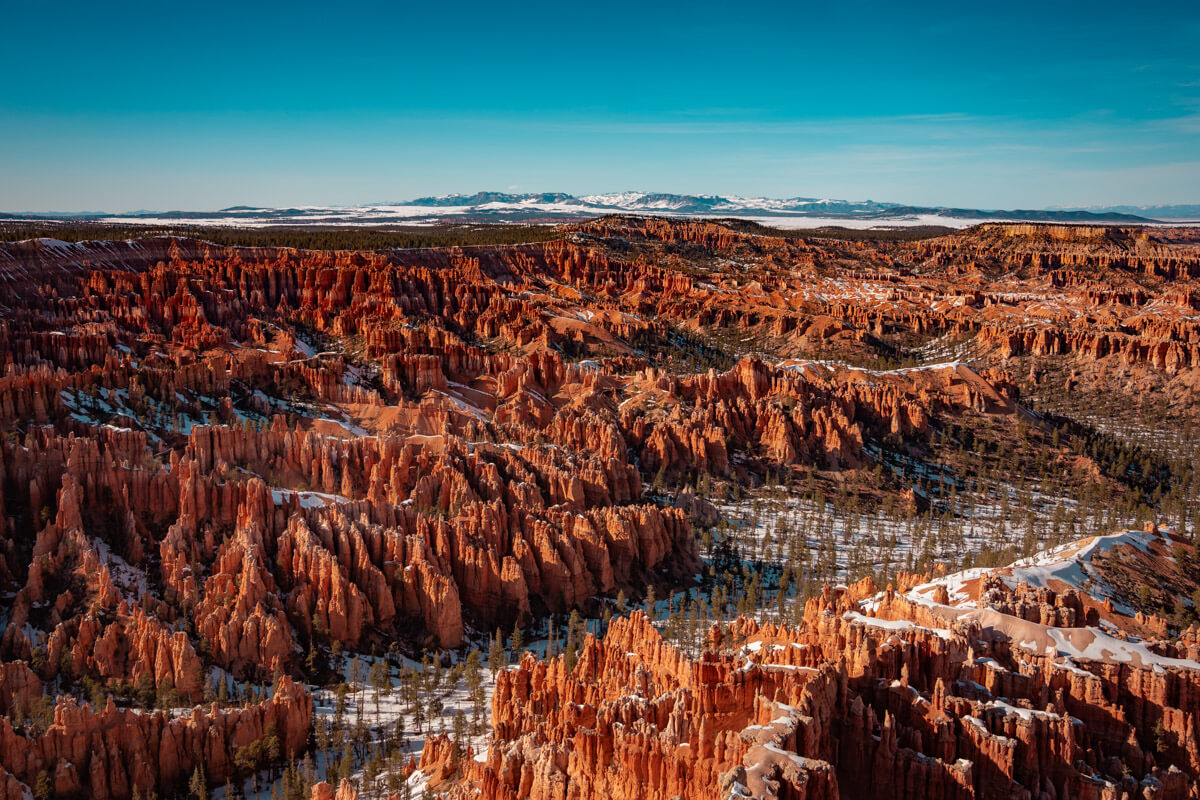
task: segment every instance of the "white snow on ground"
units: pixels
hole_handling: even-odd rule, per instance
[[[822,504],[783,489],[761,489],[739,501],[714,501],[727,526],[724,534],[734,539],[744,560],[782,566],[789,558],[793,540],[802,543],[815,579],[853,582],[871,570],[891,577],[910,563],[928,560],[962,565],[967,557],[1020,546],[1039,548],[1092,536],[1099,537],[1084,557],[1132,541],[1145,548],[1153,536],[1134,530],[1115,535],[1106,535],[1116,526],[1140,523],[1134,515],[1119,520],[1096,513],[1076,517],[1077,501],[1062,495],[1056,487],[1035,483],[1022,486],[1006,483],[959,482],[952,512],[913,516],[900,512],[890,513],[885,509],[854,511],[838,506],[832,495]],[[942,465],[917,461],[867,445],[866,452],[910,486],[916,478],[943,488],[937,502],[943,503],[956,481],[955,473]],[[1019,577],[1036,586],[1044,583],[1069,546],[1044,554],[1050,562],[1018,561]],[[816,570],[823,562],[836,566],[833,574]],[[960,583],[979,575],[959,575]],[[958,589],[951,580],[951,596]]]
[[[1058,655],[1085,660],[1112,661],[1159,667],[1174,667],[1200,670],[1200,663],[1194,660],[1170,658],[1153,653],[1143,643],[1118,639],[1097,628],[1090,627],[1082,629],[1047,627],[1047,633],[1056,643]]]
[[[790,230],[797,230],[828,227],[837,227],[858,230],[883,229],[928,226],[963,228],[989,222],[1003,222],[1012,220],[945,217],[933,214],[912,214],[896,216],[863,218],[832,216],[789,216],[781,215],[740,217],[766,226]]]
[[[1089,537],[1047,550],[998,570],[976,569],[955,573],[915,587],[904,596],[945,617],[948,628],[955,618],[976,620],[1011,637],[1015,646],[1028,651],[1056,656],[1065,668],[1074,668],[1074,660],[1126,663],[1157,669],[1168,668],[1200,669],[1200,661],[1162,656],[1152,651],[1136,637],[1119,638],[1098,627],[1057,628],[1019,619],[976,604],[963,589],[967,583],[993,573],[1012,588],[1023,582],[1036,587],[1049,586],[1049,581],[1059,581],[1099,598],[1113,597],[1112,590],[1090,563],[1095,554],[1106,552],[1119,545],[1128,545],[1151,555],[1150,545],[1166,538],[1166,533],[1130,530],[1110,535]],[[863,623],[896,630],[921,627],[906,621],[881,621],[850,611],[845,616]],[[939,585],[948,589],[949,605],[940,605],[932,599]],[[877,608],[882,594],[862,602],[862,609],[868,611]],[[943,636],[949,631],[930,629]]]
[[[437,389],[431,389],[431,391],[446,398],[462,411],[484,422],[488,421],[488,415],[481,409],[472,405],[464,400]]]
[[[451,687],[443,684],[432,693],[422,693],[418,701],[423,711],[424,719],[418,732],[416,719],[408,702],[401,696],[399,679],[393,675],[390,679],[392,689],[384,690],[353,682],[349,663],[345,669],[348,685],[362,687],[359,691],[347,693],[343,718],[350,727],[356,724],[360,711],[365,724],[372,729],[376,741],[382,738],[385,731],[394,730],[398,719],[403,721],[406,734],[405,762],[409,754],[419,762],[426,737],[436,733],[453,734],[455,715],[461,710],[470,727],[475,713],[466,679],[459,680]],[[471,747],[476,754],[485,753],[490,732],[490,706],[494,682],[485,662],[481,667],[481,688],[483,695],[478,727],[474,727],[464,744]],[[336,692],[328,689],[314,691],[314,711],[331,726],[336,716],[337,702]],[[418,770],[409,777],[408,782],[412,797],[420,797],[427,778]],[[336,753],[321,753],[318,759],[323,770]],[[376,778],[381,791],[386,785],[389,772],[385,770]],[[353,773],[353,779],[360,787],[364,772],[360,768]],[[378,659],[359,657],[367,670]],[[405,659],[406,665],[420,669],[420,663]],[[449,668],[442,668],[442,675],[449,675]]]
[[[960,361],[951,361],[939,363],[933,363],[910,367],[903,367],[887,370],[877,370],[826,360],[804,360],[800,361],[784,361],[777,364],[781,368],[796,371],[802,371],[806,367],[812,366],[837,368],[874,375],[903,374],[913,372],[949,369],[956,369],[960,367],[971,368],[967,363]]]
[[[982,551],[995,528],[1000,509],[999,503],[979,504],[971,517],[964,519],[935,519],[922,529],[919,519],[889,516],[881,510],[857,515],[848,515],[837,510],[828,502],[823,510],[809,500],[792,495],[785,498],[756,498],[717,504],[723,518],[730,523],[729,533],[742,545],[742,555],[749,560],[759,559],[780,565],[786,559],[788,542],[798,537],[809,552],[809,562],[815,567],[822,553],[831,556],[838,569],[837,580],[852,580],[862,576],[848,574],[853,555],[862,556],[858,566],[880,569],[890,565],[893,571],[927,549],[934,557],[958,560],[968,552],[976,553]]]
[[[1053,588],[1052,582],[1060,582],[1102,600],[1110,599],[1118,612],[1131,616],[1135,610],[1121,602],[1118,595],[1107,583],[1092,563],[1093,557],[1121,545],[1129,545],[1149,554],[1151,542],[1166,540],[1166,534],[1137,530],[1129,530],[1109,535],[1088,537],[1045,550],[1027,558],[1016,561],[1011,566],[995,572],[1011,589],[1024,582],[1034,588]],[[963,587],[968,583],[994,571],[986,569],[972,569],[951,574],[932,582],[915,587],[908,593],[909,599],[926,602],[939,584],[947,587],[951,605],[960,606],[970,601]]]
[[[852,621],[862,622],[867,625],[895,631],[914,629],[927,630],[942,638],[950,638],[950,630],[923,626],[906,620],[885,620],[867,616],[853,611],[844,613],[843,618]]]
[[[128,597],[135,600],[139,600],[149,592],[145,571],[134,567],[113,551],[106,542],[96,537],[91,537],[91,542],[98,552],[101,562],[108,566],[109,572],[114,584]]]
[[[343,503],[350,503],[349,499],[341,495],[310,491],[301,491],[279,488],[272,488],[273,502],[278,505],[284,503],[286,498],[293,496],[297,497],[302,508],[314,508]]]
[[[395,669],[390,669],[388,689],[372,687],[369,676],[372,665],[385,659],[366,656],[344,660],[342,670],[347,687],[340,717],[345,740],[351,740],[360,720],[367,733],[368,747],[380,746],[395,731],[398,721],[403,721],[404,743],[396,757],[375,777],[376,789],[371,796],[380,797],[388,795],[389,779],[401,780],[400,771],[411,758],[418,762],[427,737],[438,732],[453,736],[455,715],[461,710],[468,724],[468,735],[463,744],[471,747],[477,758],[485,753],[490,733],[490,710],[494,681],[484,659],[480,669],[482,700],[478,726],[473,724],[475,708],[465,676],[450,685],[451,668],[443,667],[438,688],[431,692],[422,691],[418,698],[423,720],[419,730],[408,698],[402,696],[400,679]],[[329,732],[339,718],[337,692],[334,688],[309,686],[314,705],[314,736],[319,720]],[[279,786],[279,780],[269,780],[265,770],[233,787],[236,794],[250,800],[271,800],[272,785]],[[336,779],[327,773],[342,753],[341,746],[310,750],[315,781],[328,780],[336,785]],[[411,798],[421,798],[427,777],[417,769],[407,780]],[[364,763],[357,763],[350,778],[363,794]],[[404,657],[403,664],[416,672],[422,668],[420,663]],[[219,786],[209,794],[216,800],[224,800],[224,786]],[[211,677],[237,683],[220,670],[213,670]],[[356,659],[360,663],[357,673],[354,664]]]
[[[294,346],[297,352],[306,358],[311,358],[318,354],[316,348],[306,342],[301,338],[297,337],[294,342]]]
[[[370,436],[371,434],[359,425],[355,424],[347,418],[340,418],[322,417],[313,419],[314,422],[324,422],[336,425],[342,428],[352,435],[359,436]]]
[[[1110,535],[1094,537],[1080,547],[1080,543],[1071,543],[1014,563],[1010,576],[1004,576],[1005,582],[1014,587],[1022,581],[1036,587],[1048,587],[1051,581],[1060,581],[1078,589],[1085,590],[1094,597],[1112,599],[1117,610],[1131,615],[1134,611],[1120,603],[1116,594],[1091,563],[1095,554],[1104,553],[1119,545],[1129,545],[1149,554],[1151,541],[1166,539],[1164,534],[1133,530]]]

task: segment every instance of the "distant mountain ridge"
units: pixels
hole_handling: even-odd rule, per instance
[[[848,201],[798,197],[786,199],[759,197],[751,198],[630,191],[626,192],[575,196],[563,193],[525,193],[479,192],[472,195],[455,194],[435,197],[425,197],[397,205],[440,207],[469,207],[493,204],[529,205],[554,204],[625,211],[668,212],[689,214],[756,213],[788,213],[855,214],[880,213],[902,205],[864,201]]]
[[[443,222],[475,223],[490,222],[549,223],[578,220],[615,213],[700,217],[734,217],[752,219],[766,224],[799,229],[824,226],[873,227],[938,226],[961,228],[983,221],[1019,221],[1075,223],[1142,224],[1176,220],[1200,220],[1200,205],[1176,205],[1002,210],[913,205],[870,200],[856,201],[809,197],[773,198],[630,191],[576,196],[560,192],[525,193],[482,191],[474,193],[422,197],[407,201],[351,206],[300,206],[274,209],[240,204],[215,211],[137,211],[115,214],[105,212],[0,214],[0,219],[51,219],[139,224],[180,224],[257,227],[335,225],[425,225]]]
[[[1063,209],[1066,210],[1081,210],[1105,213],[1124,213],[1164,220],[1200,220],[1200,204],[1177,204],[1173,205],[1127,205],[1105,206],[1077,209]]]
[[[548,204],[575,201],[573,196],[563,193],[530,193],[516,194],[482,191],[471,195],[453,194],[441,196],[431,196],[394,204],[398,206],[406,205],[440,207],[478,206],[493,203],[527,203]]]
[[[494,205],[531,206],[550,204],[601,210],[698,215],[726,215],[769,214],[869,217],[873,216],[920,215],[983,219],[1012,218],[1053,221],[1151,221],[1150,217],[1137,213],[1135,207],[1105,208],[990,210],[915,205],[871,201],[853,201],[802,197],[780,198],[680,194],[631,191],[627,192],[576,196],[563,193],[525,193],[479,192],[472,195],[453,194],[444,196],[419,198],[403,205],[438,207],[476,207]],[[1195,208],[1200,212],[1200,207],[1178,207],[1158,206],[1154,209]]]

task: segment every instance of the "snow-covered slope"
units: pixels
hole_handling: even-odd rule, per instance
[[[941,586],[946,588],[950,605],[961,608],[972,607],[979,601],[981,579],[990,573],[1010,588],[1025,584],[1033,588],[1046,588],[1056,591],[1071,589],[1081,592],[1100,604],[1111,602],[1115,613],[1131,617],[1135,612],[1124,593],[1109,582],[1111,566],[1101,567],[1097,562],[1097,557],[1106,556],[1115,550],[1121,563],[1144,562],[1148,570],[1162,574],[1175,562],[1174,549],[1181,542],[1176,535],[1155,529],[1122,531],[1110,535],[1087,537],[1041,552],[998,569],[973,569],[949,575],[915,587],[908,592],[909,598],[921,602],[933,598]]]
[[[962,622],[977,622],[986,630],[1004,637],[1017,648],[1062,659],[1200,669],[1200,661],[1172,657],[1149,648],[1142,637],[1155,631],[1155,619],[1133,607],[1135,590],[1161,576],[1185,595],[1192,585],[1180,580],[1177,553],[1191,550],[1191,544],[1176,533],[1149,526],[1144,530],[1128,530],[1105,536],[1086,537],[1036,554],[999,569],[971,569],[937,578],[907,590],[900,597],[925,613],[935,633]],[[861,603],[864,614],[848,612],[866,623],[899,629],[916,625],[910,618],[894,618],[886,592]],[[1049,602],[1056,607],[1065,593],[1078,593],[1085,614],[1066,624],[1053,622],[1033,607],[1039,597],[1059,597]],[[1158,637],[1166,634],[1165,620],[1159,621]],[[1037,595],[1038,590],[1048,590],[1052,595]]]
[[[1169,586],[1185,589],[1179,580],[1176,553],[1190,552],[1191,543],[1171,531],[1161,531],[1152,525],[1144,530],[1128,530],[1107,536],[1088,536],[996,570],[974,569],[935,578],[893,597],[889,590],[859,603],[860,612],[846,612],[846,617],[895,630],[921,626],[943,637],[957,624],[979,624],[985,636],[1011,643],[1014,649],[1049,656],[1064,664],[1086,661],[1133,664],[1141,667],[1200,669],[1200,661],[1171,654],[1185,654],[1187,650],[1152,644],[1145,634],[1161,639],[1167,633],[1165,622],[1131,606],[1133,590],[1158,576],[1165,576]],[[1063,609],[1082,610],[1075,616],[1057,614]]]

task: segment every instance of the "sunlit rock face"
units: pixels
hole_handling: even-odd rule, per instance
[[[778,238],[696,221],[609,217],[561,229],[561,238],[532,244],[371,252],[227,247],[178,238],[72,244],[46,240],[0,244],[0,619],[0,783],[7,798],[36,792],[117,800],[183,791],[194,775],[210,786],[312,751],[313,685],[335,683],[334,653],[411,655],[486,644],[493,630],[536,632],[576,611],[597,628],[617,599],[707,590],[718,580],[712,532],[771,489],[833,507],[843,531],[836,565],[849,588],[785,587],[790,616],[768,614],[758,566],[720,566],[756,588],[756,622],[709,611],[708,652],[675,647],[664,619],[619,616],[605,634],[573,643],[572,662],[526,658],[496,678],[489,749],[469,754],[444,732],[410,766],[438,790],[501,797],[1190,797],[1197,779],[1195,632],[1184,623],[1197,579],[1188,535],[1153,529],[1085,539],[1002,569],[936,571],[902,535],[885,561],[853,564],[843,556],[861,540],[884,549],[872,516],[851,534],[845,518],[886,507],[896,528],[970,517],[948,494],[1032,499],[1179,515],[1191,486],[1164,425],[1142,436],[1146,450],[1124,449],[1099,431],[1152,424],[1156,407],[1189,419],[1199,364],[1200,246],[1183,231],[992,224],[951,236],[911,241]],[[263,690],[214,707],[214,679]],[[1032,398],[1073,403],[1079,419],[1032,411]],[[978,554],[948,530],[933,556]],[[358,785],[331,779],[312,794],[350,800]],[[245,748],[274,736],[275,754],[253,761]],[[773,548],[795,542],[796,532],[780,526]],[[1025,554],[1049,538],[1033,530]],[[865,573],[893,582],[879,593]]]
[[[588,636],[572,668],[563,657],[543,662],[531,656],[500,676],[493,699],[493,733],[485,755],[458,765],[463,777],[458,796],[529,797],[579,796],[700,797],[1193,797],[1200,765],[1194,746],[1200,649],[1193,629],[1175,640],[1139,638],[1147,623],[1142,614],[1127,616],[1071,582],[1071,575],[1089,571],[1102,583],[1106,567],[1091,557],[1104,551],[1160,563],[1191,552],[1191,544],[1172,534],[1150,530],[1079,541],[1009,568],[940,576],[907,576],[907,585],[877,593],[870,581],[825,592],[807,603],[802,621],[792,626],[741,618],[709,630],[705,652],[695,660],[665,642],[642,611],[614,622],[603,639]]]

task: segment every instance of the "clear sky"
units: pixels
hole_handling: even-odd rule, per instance
[[[862,199],[993,208],[1200,202],[1200,2],[979,3],[851,2],[439,2],[64,2],[6,4],[0,62],[0,210],[209,210],[231,205],[357,204],[478,190],[597,192],[627,190]]]

